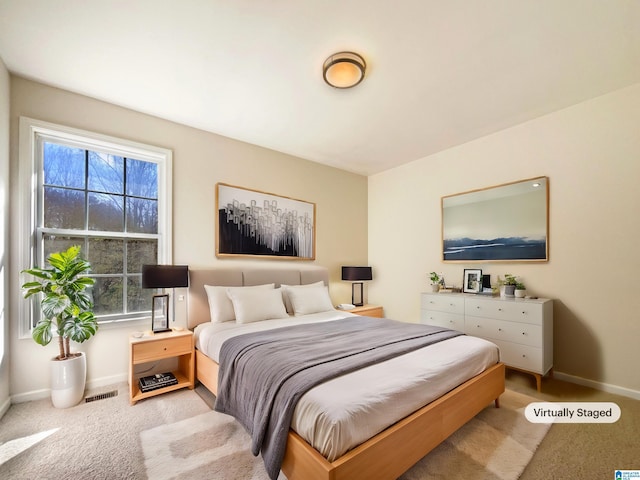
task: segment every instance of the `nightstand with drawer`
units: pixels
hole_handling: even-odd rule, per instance
[[[365,304],[365,305],[357,307],[353,309],[349,310],[344,310],[351,313],[363,316],[375,317],[379,318],[383,318],[384,315],[382,306],[376,305]]]
[[[138,338],[131,336],[129,340],[130,346],[129,378],[130,402],[133,406],[137,401],[163,393],[187,387],[193,389],[195,385],[195,370],[194,341],[193,332],[186,330],[184,331],[172,331],[148,335]],[[138,377],[133,369],[138,365],[145,364],[152,364],[158,361],[172,358],[177,358],[178,368],[172,372],[178,380],[177,384],[146,392],[141,392],[138,383]]]

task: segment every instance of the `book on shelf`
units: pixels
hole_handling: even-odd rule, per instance
[[[170,372],[165,373],[161,373],[139,378],[139,387],[142,393],[146,392],[169,386],[178,384],[177,378]]]

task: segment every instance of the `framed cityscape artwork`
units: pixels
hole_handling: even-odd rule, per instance
[[[216,188],[216,257],[244,257],[303,260],[315,260],[315,252],[316,204],[311,202],[221,183],[217,183]]]

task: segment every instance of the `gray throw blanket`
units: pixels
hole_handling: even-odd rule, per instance
[[[349,317],[341,320],[280,328],[268,331],[245,334],[226,340],[221,347],[219,364],[218,393],[215,410],[235,417],[252,436],[252,453],[257,456],[261,452],[268,475],[275,480],[279,473],[284,455],[293,412],[300,397],[314,386],[330,379],[455,336],[463,333],[438,327],[367,317]]]

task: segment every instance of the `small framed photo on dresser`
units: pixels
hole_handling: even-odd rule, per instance
[[[482,289],[482,269],[464,269],[463,284],[463,293],[479,293]]]

